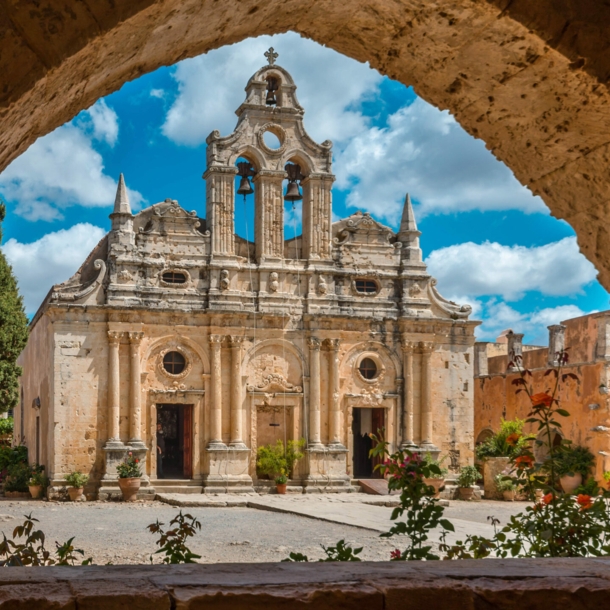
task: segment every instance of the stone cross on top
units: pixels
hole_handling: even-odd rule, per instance
[[[270,47],[268,51],[264,53],[264,55],[267,59],[269,65],[273,65],[278,56],[278,53],[274,52],[274,48]]]

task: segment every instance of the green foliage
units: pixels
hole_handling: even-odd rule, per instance
[[[476,467],[468,465],[461,468],[457,481],[458,487],[464,488],[473,487],[476,483],[476,482],[482,478],[482,476]]]
[[[28,335],[28,322],[24,309],[22,298],[19,294],[16,281],[11,268],[0,250],[0,412],[5,412],[17,406],[19,400],[18,379],[22,372],[21,368],[16,365],[16,360],[26,344]],[[0,202],[0,244],[2,237],[1,224],[4,219],[6,210],[4,204]]]
[[[132,452],[129,452],[125,459],[124,459],[122,463],[118,464],[116,468],[119,478],[140,478],[142,475],[139,459],[133,456]]]
[[[517,419],[513,420],[501,420],[500,430],[495,434],[477,446],[475,452],[477,461],[483,461],[488,458],[497,457],[512,457],[518,455],[523,447],[533,438],[529,436],[523,435],[523,430],[526,420]],[[515,444],[508,440],[511,435],[518,435],[519,439]]]
[[[28,482],[28,486],[37,486],[48,487],[49,480],[44,473],[44,466],[36,466],[30,468],[30,478]]]
[[[279,485],[281,485],[286,484],[288,480],[287,476],[283,473],[282,473],[275,477],[275,483]]]
[[[357,548],[355,549],[346,545],[344,539],[342,539],[334,546],[327,547],[321,545],[326,555],[326,558],[318,560],[320,562],[328,562],[347,561],[358,562],[363,561],[357,556],[362,552],[363,547]],[[287,559],[281,560],[284,562],[309,562],[309,558],[305,554],[291,552]]]
[[[155,524],[151,524],[146,528],[153,534],[157,533],[160,534],[159,538],[156,543],[160,548],[154,554],[164,553],[165,555],[162,560],[164,564],[176,564],[197,563],[193,560],[200,558],[201,556],[195,554],[187,547],[186,542],[188,538],[195,535],[197,529],[201,530],[201,524],[196,518],[189,514],[183,515],[181,510],[179,514],[170,521],[170,526],[176,526],[166,531],[163,530],[164,523],[161,523],[157,520]],[[150,560],[153,564],[153,557],[151,554]]]
[[[0,446],[0,472],[6,471],[10,465],[21,463],[28,464],[28,450],[26,446],[22,445],[12,447]]]
[[[83,474],[79,471],[74,471],[65,477],[66,483],[67,481],[68,486],[76,488],[82,488],[87,484],[89,479],[88,475]]]
[[[258,448],[257,453],[257,467],[260,472],[272,478],[291,474],[297,461],[301,459],[304,455],[301,449],[305,448],[306,442],[303,438],[297,441],[293,440],[289,440],[285,449],[282,440],[278,440],[275,445],[265,445]]]
[[[11,464],[7,469],[7,476],[5,480],[4,487],[5,491],[12,492],[28,492],[28,484],[31,474],[31,470],[28,464],[20,462],[19,463]]]
[[[446,455],[439,460],[433,458],[430,452],[426,452],[423,457],[424,462],[428,465],[434,465],[438,467],[440,472],[437,474],[433,473],[432,479],[445,479],[448,474],[448,468],[442,466],[442,465],[448,456]]]
[[[575,491],[573,495],[580,495],[585,494],[594,497],[600,494],[600,491],[602,491],[594,478],[590,477],[583,482]]]
[[[74,548],[72,538],[62,545],[56,544],[56,552],[54,558],[45,547],[45,534],[40,530],[34,530],[34,525],[38,520],[26,514],[23,525],[17,526],[13,532],[12,540],[8,539],[3,532],[3,540],[0,544],[0,567],[29,566],[76,565],[76,553],[84,557],[84,551]],[[92,563],[92,559],[90,558],[82,561],[80,565],[88,565]],[[16,540],[24,537],[23,541]]]
[[[603,473],[603,477],[604,481],[609,482],[610,482],[610,471],[606,471]]]
[[[14,420],[11,416],[6,418],[0,418],[0,436],[8,435],[12,435],[14,430]]]
[[[517,487],[511,477],[503,474],[498,474],[495,479],[495,483],[496,487],[499,492],[510,491],[515,491]]]
[[[556,453],[554,457],[554,466],[555,474],[559,477],[568,475],[573,476],[579,472],[585,479],[595,464],[595,457],[585,446],[572,446],[570,442],[563,441]]]

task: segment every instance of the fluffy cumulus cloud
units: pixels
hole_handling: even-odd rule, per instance
[[[367,66],[292,33],[280,36],[251,39],[179,63],[173,75],[178,84],[178,94],[168,111],[162,130],[167,137],[178,144],[195,146],[203,143],[212,130],[218,129],[223,136],[233,132],[237,120],[234,111],[245,98],[244,87],[249,78],[266,63],[263,54],[272,44],[279,55],[277,63],[289,71],[296,80],[298,100],[306,110],[305,125],[310,135],[319,142],[329,139],[340,144],[367,128],[367,119],[357,107],[364,99],[377,93],[377,86],[383,78]]]
[[[595,267],[580,253],[575,237],[569,237],[556,242],[536,247],[508,246],[490,242],[479,244],[468,242],[447,247],[432,252],[427,259],[428,267],[432,275],[438,278],[440,289],[448,294],[461,294],[473,297],[485,295],[496,295],[510,301],[522,298],[525,293],[535,291],[547,296],[566,296],[578,293],[597,278]]]
[[[2,246],[2,250],[13,269],[17,278],[20,291],[24,298],[26,313],[33,315],[50,289],[53,285],[67,280],[74,274],[106,232],[102,229],[87,223],[80,223],[69,228],[49,233],[38,240],[30,243],[23,243],[11,238]]]
[[[8,200],[16,203],[15,212],[29,220],[54,220],[63,218],[62,210],[74,204],[88,207],[109,206],[113,203],[117,185],[117,181],[105,174],[103,157],[94,147],[94,143],[103,143],[111,147],[117,142],[119,130],[117,114],[101,99],[76,119],[38,140],[22,155],[10,164],[0,176],[0,193]],[[137,208],[143,198],[137,191],[130,191],[132,205]]]
[[[468,135],[447,111],[440,111],[419,98],[410,105],[403,107],[388,117],[385,127],[373,126],[359,133],[336,155],[335,170],[338,188],[348,190],[347,205],[369,211],[392,222],[397,222],[406,190],[419,203],[418,216],[433,213],[451,213],[470,210],[498,210],[517,209],[528,213],[547,211],[544,203],[518,182],[510,170],[487,150],[483,142]]]

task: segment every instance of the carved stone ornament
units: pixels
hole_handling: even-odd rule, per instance
[[[418,283],[414,283],[408,290],[409,294],[411,297],[415,297],[419,296],[422,292],[422,288],[421,287]]]
[[[328,292],[328,287],[323,277],[321,275],[319,281],[318,286],[318,290],[319,294],[324,295]]]
[[[192,369],[193,361],[193,355],[190,350],[181,345],[171,344],[162,349],[157,356],[157,369],[162,376],[172,380],[182,379],[188,376]],[[178,374],[172,374],[166,370],[163,364],[163,360],[166,354],[173,351],[179,352],[185,359],[186,364],[184,370]]]
[[[261,382],[256,385],[248,385],[246,390],[250,392],[271,393],[300,393],[303,391],[301,386],[295,386],[287,381],[283,376],[277,373],[270,373],[262,378]]]
[[[273,123],[266,123],[258,130],[258,144],[266,153],[275,155],[280,154],[284,151],[286,140],[286,132],[280,125]],[[280,145],[278,148],[274,149],[268,147],[264,140],[264,135],[267,131],[273,134],[278,138]]]
[[[270,282],[269,283],[269,291],[272,292],[277,292],[279,288],[279,283],[278,281],[279,277],[277,272],[271,272],[269,278]]]
[[[431,301],[451,318],[454,319],[467,319],[472,312],[472,307],[469,305],[460,305],[446,299],[440,295],[436,288],[437,280],[432,278],[428,284],[428,295]]]
[[[131,273],[127,270],[123,268],[117,275],[118,280],[123,283],[127,283],[132,282],[134,278],[133,277]]]
[[[77,301],[89,295],[102,284],[106,274],[106,263],[100,259],[94,261],[94,268],[99,270],[97,278],[87,287],[77,292],[63,292],[60,290],[52,292],[51,301]]]
[[[229,274],[229,270],[221,270],[220,275],[220,289],[224,291],[224,290],[228,290],[230,286]]]

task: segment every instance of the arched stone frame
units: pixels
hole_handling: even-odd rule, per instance
[[[488,426],[482,429],[479,433],[475,441],[475,449],[479,445],[484,442],[490,438],[495,434],[492,428]]]
[[[249,161],[257,172],[264,170],[269,169],[267,160],[260,150],[250,144],[243,145],[238,145],[239,147],[236,152],[232,153],[231,154],[228,159],[228,165],[235,168],[239,158],[244,158]]]
[[[546,430],[542,430],[537,434],[532,447],[534,456],[536,460],[536,462],[541,463],[548,457],[549,451],[548,440]],[[556,446],[556,445],[560,444],[564,437],[560,429],[555,428],[551,428],[551,434],[552,444]],[[543,444],[538,444],[540,442]]]
[[[354,369],[361,358],[372,355],[383,363],[386,374],[391,373],[394,381],[391,391],[381,392],[366,391],[358,393],[344,393],[340,400],[343,418],[343,431],[348,451],[346,465],[351,473],[353,458],[353,438],[352,434],[353,408],[386,408],[385,424],[386,428],[386,439],[389,443],[389,451],[395,450],[400,444],[401,422],[401,399],[402,379],[401,375],[402,365],[400,360],[395,351],[383,343],[375,341],[365,341],[352,346],[344,356],[339,365],[339,371],[344,371],[351,358],[354,358],[350,368],[351,373],[365,389],[374,387],[375,382],[383,381],[379,378],[371,382],[364,381]]]
[[[251,477],[256,480],[257,422],[257,413],[260,408],[284,408],[290,410],[291,420],[287,423],[292,435],[292,439],[307,438],[307,410],[305,406],[305,398],[308,394],[308,364],[303,356],[303,352],[294,344],[283,338],[266,339],[255,344],[248,349],[242,361],[243,378],[246,378],[248,367],[258,354],[271,347],[277,347],[289,352],[294,356],[300,367],[300,384],[289,384],[285,392],[278,387],[272,388],[261,388],[255,387],[254,380],[245,379],[246,413],[246,417],[250,424],[250,441],[251,457],[249,471]],[[306,468],[304,459],[295,467],[295,476],[304,476]]]
[[[157,404],[193,404],[192,468],[193,480],[200,480],[202,475],[203,455],[209,436],[209,432],[206,428],[209,421],[209,401],[204,398],[209,394],[210,368],[210,360],[207,352],[198,342],[179,334],[173,334],[156,338],[148,345],[142,360],[143,365],[142,370],[146,369],[148,363],[167,348],[174,346],[185,346],[190,353],[192,357],[198,357],[203,370],[200,387],[193,389],[186,388],[178,379],[172,381],[170,376],[166,375],[168,382],[165,388],[151,388],[147,382],[148,372],[142,373],[142,389],[145,395],[145,403],[146,407],[144,411],[147,422],[145,428],[148,432],[145,441],[149,447],[146,466],[147,472],[151,478],[156,478],[157,457],[156,446],[156,436]],[[153,361],[153,368],[158,366]]]

